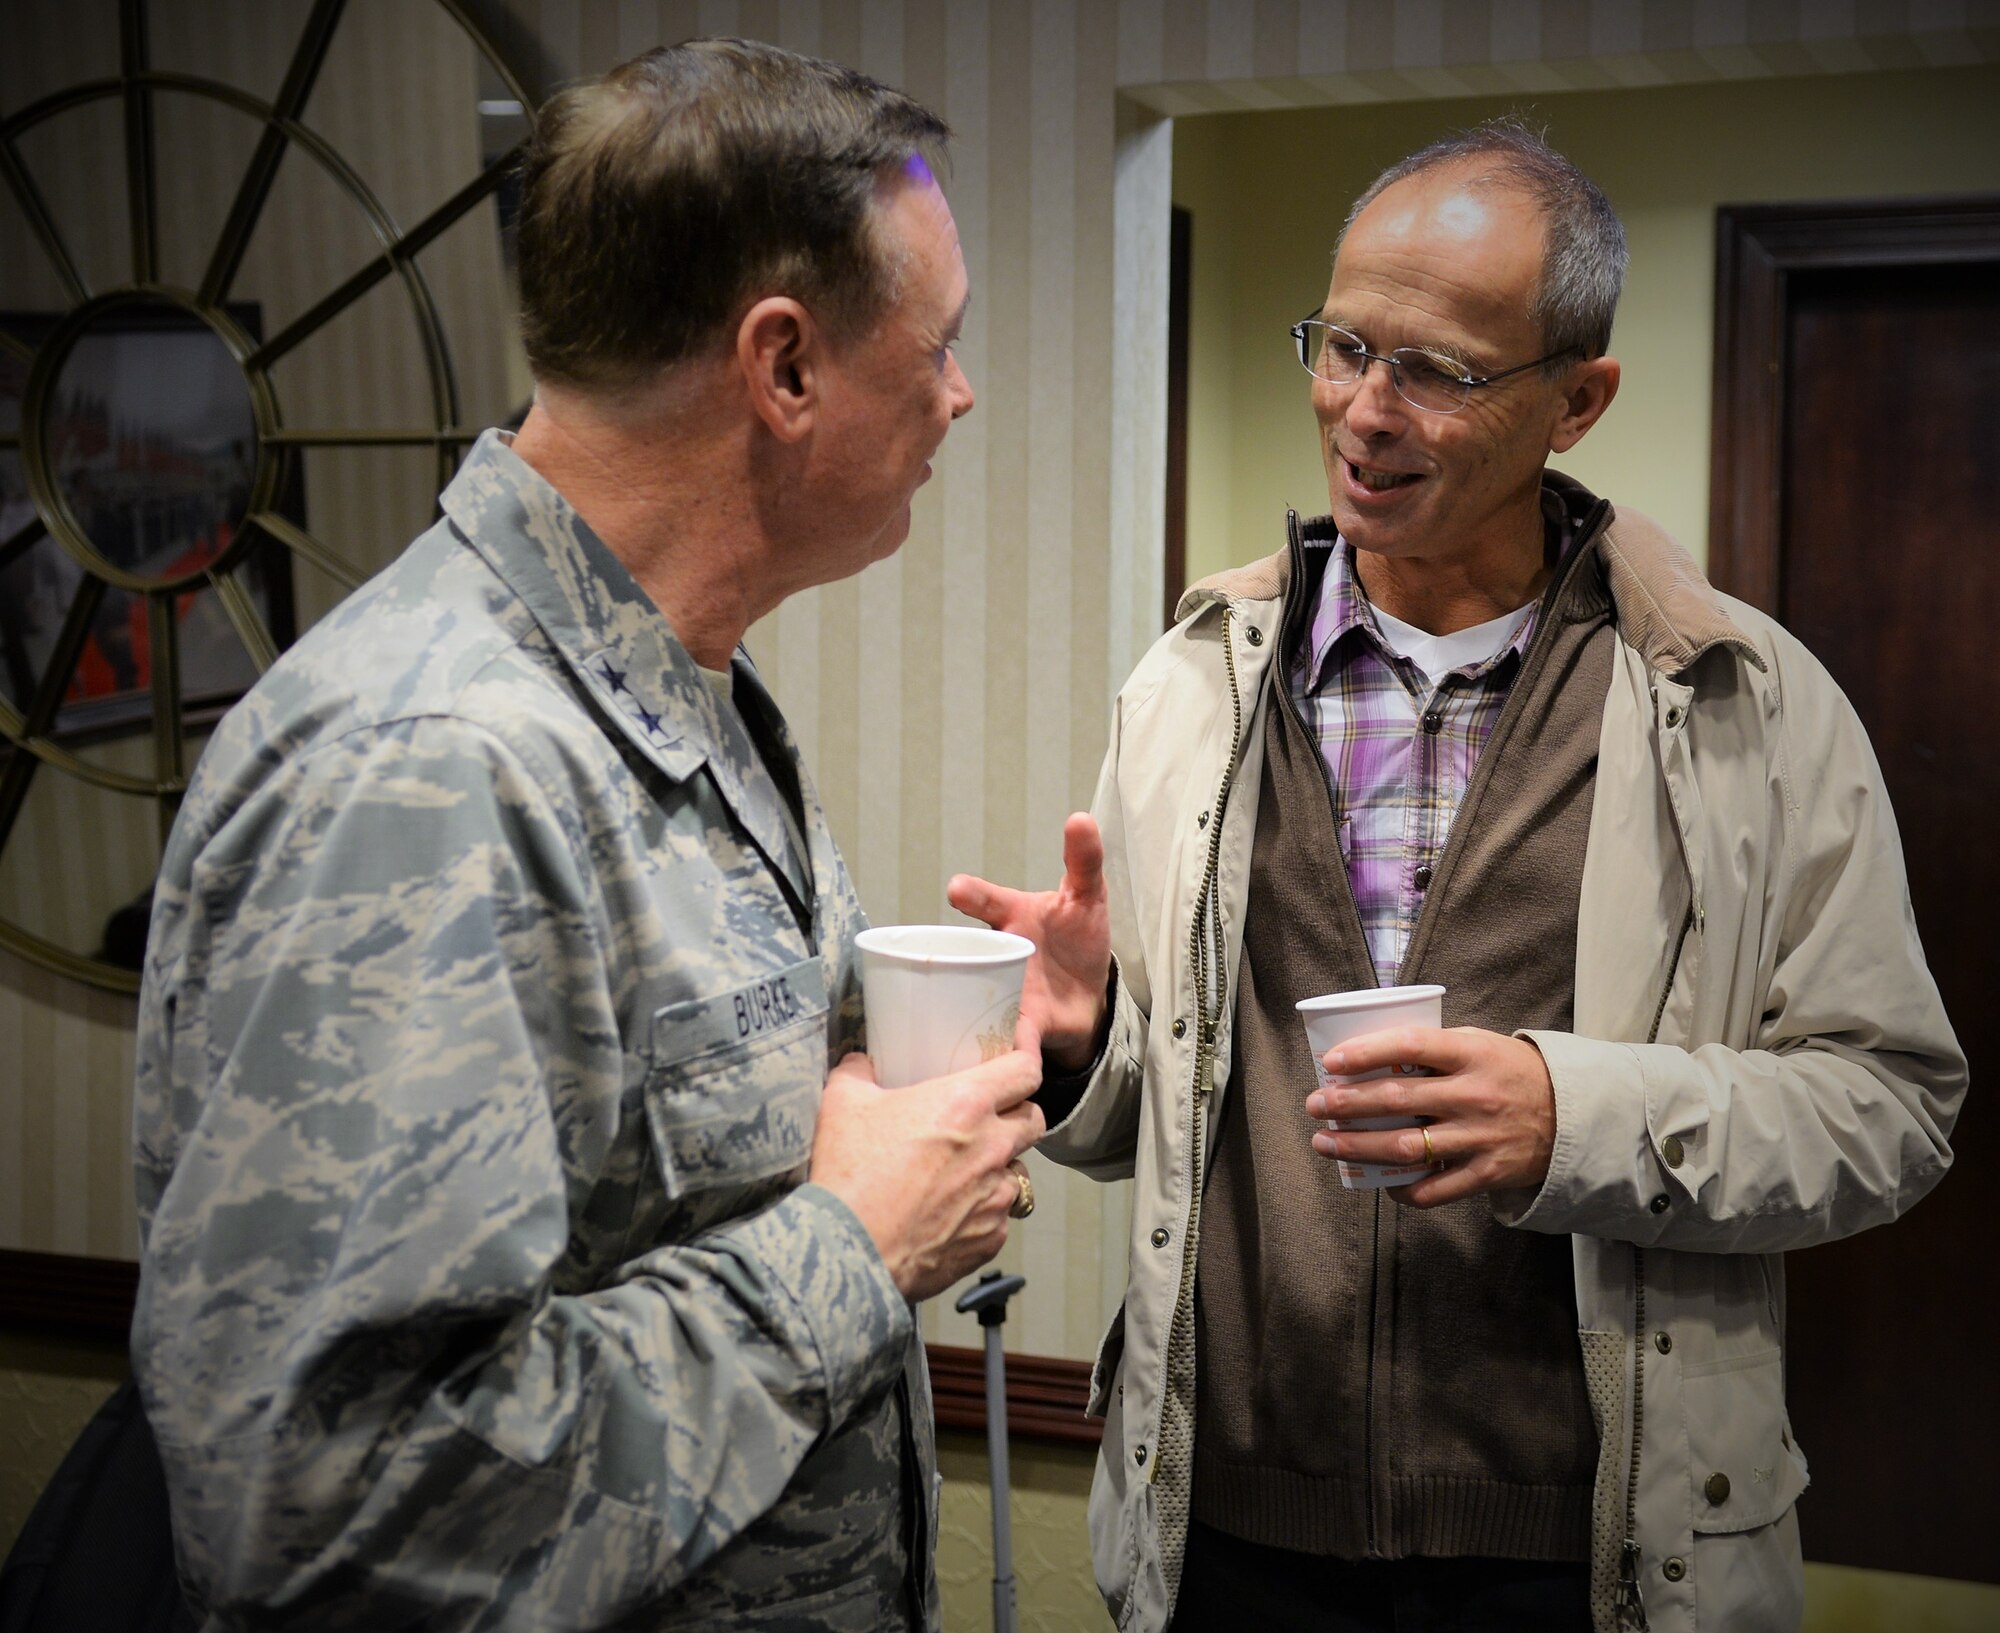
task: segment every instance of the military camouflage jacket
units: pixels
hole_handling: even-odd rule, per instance
[[[727,707],[626,571],[555,491],[489,434],[443,496],[444,519],[298,644],[226,719],[203,756],[162,863],[142,998],[136,1107],[137,1181],[145,1254],[132,1354],[168,1474],[183,1576],[214,1627],[313,1629],[852,1628],[936,1624],[931,1409],[911,1312],[854,1214],[803,1175],[826,1071],[858,1039],[857,900],[781,718],[739,654]],[[773,768],[797,784],[798,858]]]

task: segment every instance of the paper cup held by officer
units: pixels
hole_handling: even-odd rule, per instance
[[[980,1064],[1012,1049],[1026,967],[1035,945],[1025,937],[981,927],[910,925],[872,928],[859,935],[869,1052],[879,1084],[896,1089]]]

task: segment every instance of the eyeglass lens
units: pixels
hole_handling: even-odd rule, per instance
[[[1398,348],[1387,355],[1395,390],[1414,406],[1433,411],[1450,411],[1463,406],[1469,395],[1465,381],[1450,371],[1446,361],[1414,348]],[[1312,372],[1329,383],[1345,385],[1361,377],[1371,357],[1359,338],[1344,330],[1309,319],[1299,326],[1300,361]]]

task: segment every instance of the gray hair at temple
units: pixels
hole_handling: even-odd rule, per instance
[[[749,305],[770,294],[790,295],[837,333],[864,332],[896,299],[901,267],[877,234],[872,204],[879,185],[901,173],[929,181],[943,161],[950,128],[916,100],[853,70],[756,42],[718,37],[658,48],[553,97],[538,113],[524,162],[517,242],[523,342],[535,377],[598,390],[626,388],[722,339]]]
[[[1624,230],[1603,192],[1572,162],[1550,146],[1540,132],[1515,116],[1502,116],[1433,142],[1385,170],[1355,202],[1341,230],[1341,242],[1361,212],[1386,189],[1409,178],[1448,168],[1465,168],[1474,184],[1511,187],[1526,195],[1541,208],[1545,232],[1543,266],[1528,314],[1542,332],[1544,351],[1560,354],[1544,371],[1558,374],[1571,352],[1597,358],[1607,350],[1628,256]]]

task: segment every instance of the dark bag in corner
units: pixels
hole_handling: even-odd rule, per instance
[[[37,1501],[0,1572],[0,1633],[196,1633],[197,1623],[184,1602],[177,1582],[164,1471],[134,1383],[128,1381],[115,1391],[84,1428]]]

